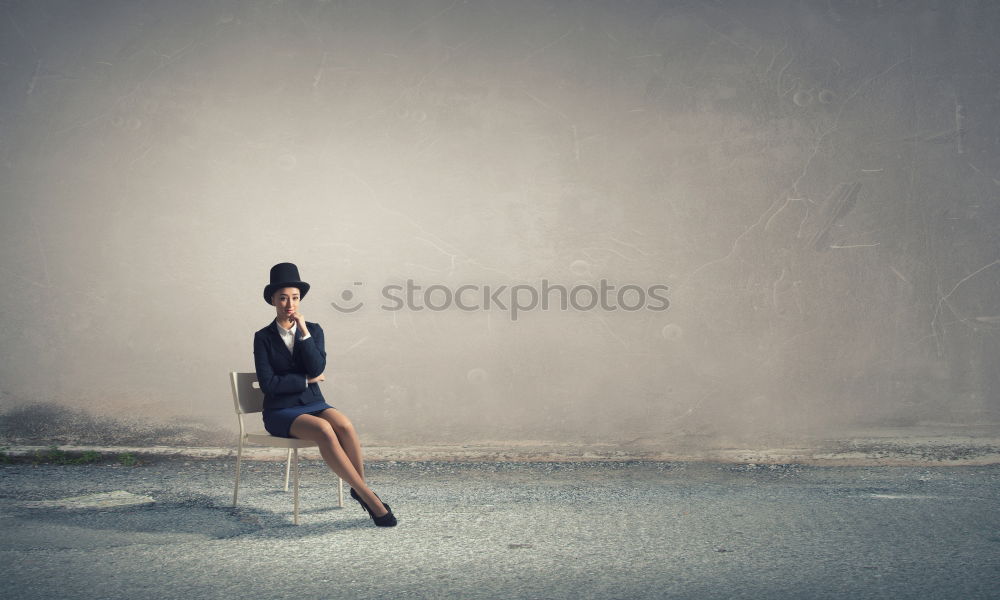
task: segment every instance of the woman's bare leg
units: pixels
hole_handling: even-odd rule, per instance
[[[326,463],[334,472],[355,489],[376,516],[384,516],[388,511],[363,480],[342,447],[336,433],[328,421],[311,415],[304,414],[295,418],[290,429],[290,435],[295,438],[311,440],[317,442],[321,455]]]
[[[343,449],[361,478],[365,481],[363,458],[359,437],[349,419],[343,413],[331,408],[323,411],[319,417],[329,422],[337,436]]]

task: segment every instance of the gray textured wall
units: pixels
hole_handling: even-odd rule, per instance
[[[856,427],[1000,422],[1000,201],[1000,3],[967,1],[543,2],[430,1],[280,2],[4,2],[0,9],[1,401],[9,409],[39,402],[85,409],[96,415],[233,426],[227,371],[252,369],[252,333],[274,317],[260,296],[271,264],[292,260],[312,287],[301,311],[327,331],[327,396],[372,439],[388,443],[487,440],[637,441],[761,439],[772,433],[830,434]],[[525,310],[516,321],[502,310],[384,311],[379,289],[410,278],[422,286],[608,283],[669,286],[667,310]],[[352,315],[333,309],[346,289],[366,304]]]

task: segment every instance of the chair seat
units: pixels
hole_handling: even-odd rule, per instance
[[[296,438],[286,438],[273,436],[265,432],[248,432],[243,439],[250,443],[275,447],[290,448],[304,448],[318,446],[315,441]]]

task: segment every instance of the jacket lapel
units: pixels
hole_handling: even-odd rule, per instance
[[[278,347],[280,352],[281,352],[290,359],[293,359],[293,354],[289,352],[287,347],[278,329],[280,327],[275,320],[272,323],[270,327],[272,334],[272,343]]]

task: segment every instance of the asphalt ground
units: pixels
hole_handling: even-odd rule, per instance
[[[337,508],[336,479],[319,460],[305,461],[301,477],[301,525],[292,525],[292,496],[282,490],[283,464],[272,461],[246,462],[239,506],[232,508],[233,460],[167,457],[128,466],[112,462],[84,465],[0,464],[0,559],[5,597],[21,599],[408,598],[967,598],[1000,598],[1000,465],[932,467],[766,465],[698,462],[435,462],[373,461],[366,464],[368,481],[400,519],[397,528],[376,528],[345,490],[345,507]]]

